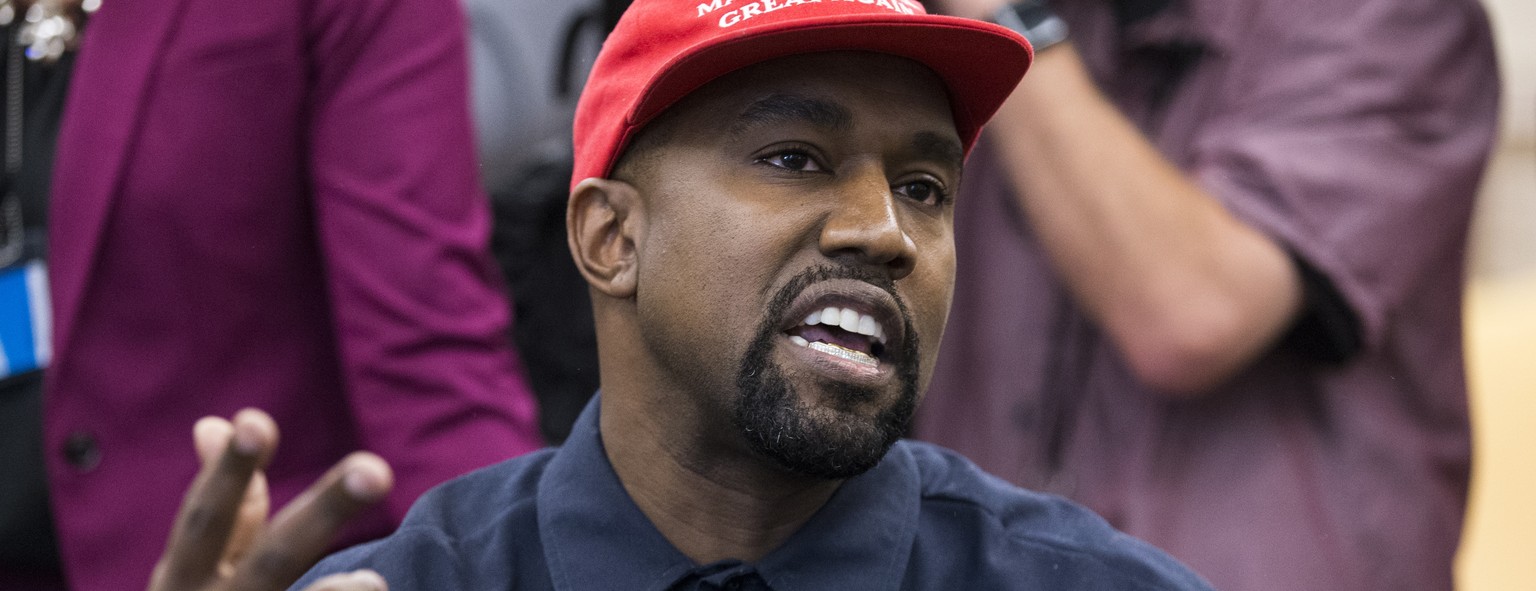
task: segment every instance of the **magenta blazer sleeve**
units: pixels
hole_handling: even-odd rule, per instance
[[[388,508],[397,519],[426,488],[468,470],[533,449],[538,445],[533,399],[507,343],[510,306],[495,288],[501,281],[488,253],[490,213],[479,184],[467,98],[467,54],[457,2],[328,0],[314,5],[311,27],[312,103],[308,116],[307,159],[318,235],[347,395],[364,445],[388,458],[401,476]]]

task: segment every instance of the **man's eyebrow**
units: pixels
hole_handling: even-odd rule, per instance
[[[841,132],[851,129],[853,116],[845,107],[825,100],[790,94],[774,94],[755,101],[749,105],[735,118],[729,129],[730,134],[738,135],[752,127],[763,125],[794,123],[808,123],[832,132]]]
[[[964,152],[961,144],[957,142],[955,138],[932,132],[919,132],[914,135],[912,142],[913,149],[917,156],[947,164],[951,164],[957,169],[961,167],[964,159]]]

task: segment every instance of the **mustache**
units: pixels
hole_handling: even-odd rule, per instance
[[[903,298],[896,292],[894,282],[887,276],[863,267],[840,265],[816,265],[799,273],[778,290],[770,301],[769,316],[776,319],[782,317],[798,294],[813,284],[834,279],[847,279],[860,281],[874,286],[888,293],[897,304],[905,321],[909,316]]]

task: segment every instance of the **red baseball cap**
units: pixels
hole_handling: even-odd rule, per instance
[[[572,188],[584,178],[607,176],[636,133],[668,107],[716,78],[750,65],[780,57],[815,52],[858,50],[889,54],[918,61],[937,73],[947,88],[956,127],[967,154],[987,122],[1013,90],[1033,59],[1032,49],[1022,36],[1003,27],[975,20],[928,14],[917,0],[635,0],[607,39],[595,63],[576,109],[574,127],[575,157]]]

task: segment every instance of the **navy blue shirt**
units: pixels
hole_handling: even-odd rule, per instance
[[[463,476],[429,491],[413,507],[398,530],[390,537],[346,550],[324,560],[293,588],[300,589],[320,576],[367,567],[382,573],[393,591],[494,589],[627,590],[771,589],[775,590],[1018,589],[1166,590],[1209,589],[1200,578],[1159,550],[1114,530],[1092,512],[1061,498],[1022,490],[984,473],[958,454],[929,444],[899,441],[877,467],[844,483],[824,507],[782,546],[757,562],[726,561],[699,566],[675,549],[653,526],[626,493],[606,457],[598,428],[596,397],[580,416],[564,446],[527,455]]]

